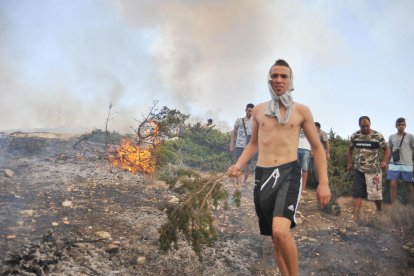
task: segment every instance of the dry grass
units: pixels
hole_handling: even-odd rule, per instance
[[[413,206],[403,205],[399,203],[396,203],[392,205],[383,205],[383,212],[378,212],[374,219],[369,223],[376,227],[377,227],[386,231],[399,231],[402,235],[405,240],[414,240],[414,210]]]
[[[414,239],[414,208],[408,205],[404,205],[398,202],[392,205],[386,204],[383,203],[383,210],[379,213],[376,209],[374,202],[366,200],[363,200],[361,208],[360,215],[362,225],[371,226],[386,231],[397,232],[401,234],[403,239],[409,241]],[[342,196],[337,199],[337,202],[341,208],[342,212],[341,216],[347,216],[351,219],[352,209],[352,196]]]

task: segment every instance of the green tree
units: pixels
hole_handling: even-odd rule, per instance
[[[168,163],[179,165],[184,165],[197,170],[206,171],[223,172],[231,165],[231,158],[228,151],[229,135],[221,132],[218,129],[202,127],[201,123],[197,123],[194,125],[189,125],[177,139],[173,140],[169,140],[162,143],[158,150],[159,162],[160,167],[164,166]]]
[[[336,214],[339,214],[340,210],[338,205],[336,202],[337,198],[343,195],[348,195],[352,193],[353,183],[352,177],[352,173],[347,172],[347,151],[349,143],[349,139],[343,139],[338,135],[331,129],[328,135],[330,146],[330,159],[328,162],[328,173],[329,181],[332,197],[329,205],[325,209],[325,211]],[[311,181],[317,181],[315,169],[313,166],[310,169],[310,175],[309,180],[311,183],[308,182],[308,186],[316,188],[317,184]]]

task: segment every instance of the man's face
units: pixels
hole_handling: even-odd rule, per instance
[[[277,65],[272,67],[270,72],[271,84],[273,91],[277,94],[275,95],[280,96],[282,95],[288,90],[290,82],[291,75],[290,68],[283,66],[282,66]]]
[[[247,108],[246,111],[246,116],[247,118],[251,118],[253,109],[251,108]]]
[[[406,123],[404,122],[399,122],[401,123],[397,123],[396,127],[399,133],[400,132],[404,132],[406,127]]]
[[[360,129],[362,134],[366,135],[370,133],[370,123],[367,119],[363,119],[360,124]]]

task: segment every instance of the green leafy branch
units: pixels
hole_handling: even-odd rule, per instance
[[[191,245],[193,250],[201,260],[203,246],[210,245],[217,237],[217,230],[214,224],[213,207],[217,208],[220,202],[223,202],[224,209],[228,208],[228,193],[223,184],[223,180],[228,177],[228,173],[222,175],[218,177],[210,176],[204,177],[190,169],[182,168],[173,168],[169,167],[166,172],[162,173],[160,178],[170,185],[170,188],[182,195],[178,204],[166,204],[167,221],[160,227],[159,231],[160,235],[159,239],[160,247],[164,252],[174,249],[178,249],[178,242],[182,237]],[[238,200],[240,204],[240,197],[241,193],[236,188],[236,193],[239,192]]]

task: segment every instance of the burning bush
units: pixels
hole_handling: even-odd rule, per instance
[[[113,165],[129,171],[133,173],[141,172],[146,173],[151,173],[155,172],[155,167],[156,161],[154,153],[155,145],[151,145],[143,146],[138,145],[129,140],[123,140],[114,152],[110,153],[109,158]]]

